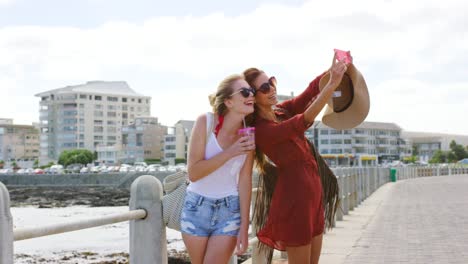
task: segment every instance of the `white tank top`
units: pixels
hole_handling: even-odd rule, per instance
[[[239,173],[246,159],[246,154],[242,155],[239,155],[232,158],[226,162],[220,167],[208,175],[195,182],[190,182],[187,188],[187,190],[204,196],[217,199],[232,195],[238,195],[238,185]],[[205,148],[205,160],[209,159],[223,151],[216,138],[215,134],[210,130]],[[207,113],[207,129],[210,128],[213,117],[213,113]]]

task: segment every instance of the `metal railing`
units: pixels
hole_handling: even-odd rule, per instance
[[[10,208],[10,200],[8,190],[0,181],[0,263],[8,264],[13,263],[13,255],[14,251],[13,242],[16,241],[78,230],[121,222],[129,221],[130,264],[168,263],[167,252],[166,227],[163,221],[162,199],[163,195],[162,183],[153,176],[145,175],[137,178],[131,185],[129,208],[128,212],[80,221],[74,221],[63,224],[31,228],[20,228],[14,230]],[[349,168],[337,168],[333,170],[338,179],[340,190],[341,208],[336,215],[336,221],[343,221],[343,216],[348,214],[382,185],[390,181],[390,169],[378,167],[351,167]],[[468,167],[400,167],[396,168],[398,179],[411,179],[420,177],[464,174],[468,174]],[[253,247],[252,258],[243,263],[265,263],[265,259],[258,251],[256,246],[258,239],[254,237],[249,240],[249,245]],[[255,201],[256,189],[253,188],[252,203]],[[229,263],[237,263],[237,257],[233,256]],[[256,227],[252,226],[252,235],[256,234]]]

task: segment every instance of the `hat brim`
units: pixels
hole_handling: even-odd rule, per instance
[[[354,94],[353,101],[347,109],[338,113],[333,111],[333,101],[331,98],[327,103],[325,111],[321,121],[327,126],[338,130],[349,129],[356,127],[364,121],[368,114],[370,107],[370,99],[366,83],[362,75],[353,64],[350,64],[346,72],[349,76],[353,84],[354,90]],[[320,92],[326,85],[330,78],[330,73],[326,73],[321,79],[319,83]]]

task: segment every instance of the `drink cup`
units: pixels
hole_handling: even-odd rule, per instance
[[[246,127],[238,130],[238,134],[244,136],[249,136],[249,140],[253,140],[251,141],[255,142],[255,127]]]

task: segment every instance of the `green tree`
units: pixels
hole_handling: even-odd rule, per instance
[[[453,140],[452,140],[450,144],[451,153],[452,151],[453,155],[450,157],[453,157],[453,161],[457,161],[468,157],[468,153],[463,146],[458,144]]]
[[[4,161],[2,160],[0,160],[0,168],[1,170],[4,166]]]
[[[186,159],[176,158],[175,160],[175,164],[184,163],[186,163]]]
[[[13,161],[12,164],[13,169],[16,170],[20,169],[20,166],[19,168],[16,162],[17,161]]]
[[[161,160],[159,159],[146,159],[144,160],[148,165],[153,164],[157,164],[161,163]]]
[[[51,167],[53,165],[55,165],[55,163],[51,161],[52,162],[50,162],[46,165],[40,166],[39,168],[43,169]]]
[[[447,161],[447,152],[441,151],[442,150],[437,150],[434,154],[432,158],[429,161],[429,163],[446,163]]]
[[[33,168],[38,168],[39,166],[39,160],[37,159],[36,158],[33,164]]]
[[[78,149],[74,150],[66,150],[61,153],[59,157],[58,163],[64,166],[65,167],[71,164],[75,164],[77,163],[85,165],[92,162],[94,159],[94,155],[91,151],[83,149]]]

